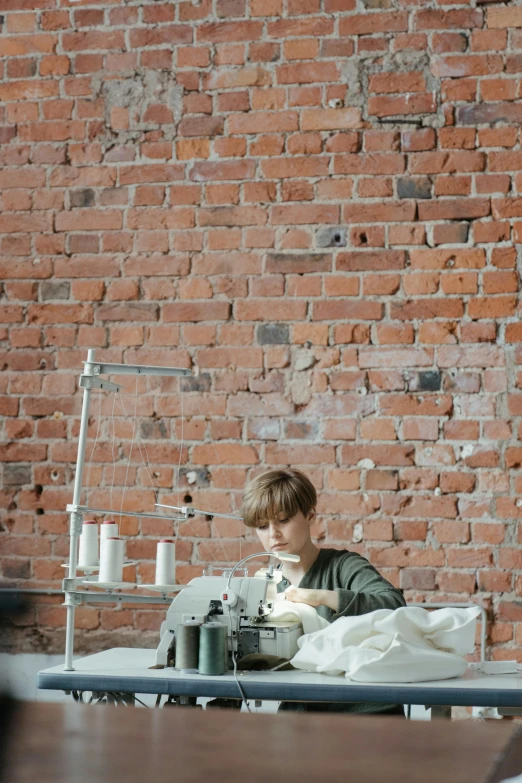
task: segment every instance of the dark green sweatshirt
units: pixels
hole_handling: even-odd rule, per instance
[[[339,596],[339,609],[337,613],[325,606],[319,606],[316,612],[332,623],[341,617],[365,614],[378,609],[395,609],[406,605],[402,593],[379,574],[367,559],[356,553],[345,550],[320,549],[318,557],[300,581],[298,587],[308,589],[335,590]],[[391,705],[376,703],[357,703],[313,702],[306,703],[290,702],[283,702],[280,709],[300,712],[305,711],[338,712],[357,714],[382,713],[393,714],[403,714],[402,705]],[[277,586],[278,592],[283,592],[291,583],[284,579]]]

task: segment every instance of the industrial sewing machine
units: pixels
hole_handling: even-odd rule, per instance
[[[271,621],[267,619],[272,609],[276,594],[279,574],[269,567],[249,578],[246,568],[243,576],[231,576],[230,569],[207,568],[206,575],[191,580],[187,588],[179,592],[174,599],[160,630],[161,639],[156,653],[156,665],[171,666],[174,658],[176,629],[184,621],[218,622],[226,626],[229,653],[235,653],[238,660],[245,655],[253,653],[269,654],[288,659],[298,653],[297,640],[303,633],[301,624],[297,622]],[[213,573],[222,570],[219,576]]]

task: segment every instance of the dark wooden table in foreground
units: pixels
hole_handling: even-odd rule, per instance
[[[522,733],[515,723],[435,722],[414,722],[392,717],[386,718],[309,715],[251,715],[224,710],[205,711],[187,708],[144,709],[100,706],[35,704],[19,704],[9,731],[7,766],[3,780],[13,783],[165,783],[194,783],[201,781],[212,783],[284,781],[288,783],[349,781],[353,783],[495,783],[522,771]]]

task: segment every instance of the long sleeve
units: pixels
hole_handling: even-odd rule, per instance
[[[339,569],[337,577],[339,584],[335,589],[339,596],[339,611],[331,616],[331,622],[343,616],[360,615],[379,609],[395,609],[405,605],[405,601],[401,591],[396,588],[379,574],[377,570],[364,558],[351,552],[347,557],[342,559],[338,565]]]
[[[395,609],[405,605],[402,593],[383,577],[379,573],[366,558],[352,551],[322,548],[317,559],[300,581],[299,586],[306,589],[318,589],[336,591],[339,596],[339,609],[337,613],[325,605],[317,606],[317,612],[331,623],[340,617],[364,614],[379,609]],[[283,592],[290,584],[285,578],[277,586],[277,590]]]

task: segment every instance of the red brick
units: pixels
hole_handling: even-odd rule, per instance
[[[339,67],[335,62],[320,62],[319,61],[307,63],[281,65],[276,68],[276,76],[277,84],[304,84],[322,82],[337,82],[340,76]]]
[[[301,114],[301,129],[305,131],[328,130],[342,130],[362,127],[361,109],[349,107],[340,109],[304,109]]]
[[[400,585],[402,589],[431,590],[436,590],[436,582],[437,572],[432,569],[425,569],[405,568],[401,570],[400,577]]]
[[[489,8],[487,11],[487,28],[503,28],[522,27],[522,8],[512,7],[506,8],[501,7],[497,8]]]
[[[465,572],[451,572],[440,570],[437,574],[437,583],[440,589],[445,592],[454,593],[462,593],[469,596],[475,592],[476,586],[476,575]]]
[[[301,465],[324,464],[333,461],[333,447],[325,445],[316,445],[308,444],[305,446],[294,446],[288,447],[271,444],[267,444],[265,451],[265,461],[270,465],[292,465],[296,464]]]
[[[16,80],[18,81],[5,83],[0,86],[0,100],[5,101],[15,101],[53,97],[59,95],[59,88],[58,83],[51,81],[30,80],[26,81],[20,80]]]
[[[480,549],[467,546],[461,549],[457,549],[447,548],[447,562],[450,567],[475,568],[488,567],[492,561],[492,553],[490,549]]]
[[[504,621],[519,623],[522,619],[522,602],[520,601],[504,600],[506,601],[501,601],[498,607],[498,619]]]
[[[470,219],[487,216],[491,213],[491,207],[489,199],[470,198],[468,199],[455,199],[449,200],[439,199],[437,203],[433,204],[419,203],[419,220],[449,220]]]
[[[428,523],[424,521],[404,520],[397,521],[397,536],[398,540],[418,540],[423,541],[426,539],[428,528]]]
[[[380,320],[383,316],[383,311],[381,303],[375,302],[350,302],[332,301],[330,302],[319,302],[314,304],[313,315],[314,320]]]
[[[518,123],[522,114],[520,105],[515,103],[497,102],[499,103],[490,103],[474,104],[467,106],[459,106],[456,113],[456,122],[468,125],[473,124],[477,124],[492,123],[498,121]],[[474,100],[475,96],[468,95],[464,100]]]
[[[255,168],[255,164],[251,161],[233,161],[209,162],[196,163],[191,167],[190,179],[197,181],[234,180],[242,180],[252,178]]]
[[[127,185],[150,182],[154,183],[169,182],[183,179],[184,173],[183,167],[179,165],[159,164],[150,164],[141,166],[128,166],[120,168],[119,185]]]
[[[200,226],[232,226],[262,225],[266,223],[267,218],[266,213],[262,208],[254,206],[250,207],[230,207],[224,206],[222,207],[200,208],[199,213],[199,222]]]
[[[477,577],[478,587],[480,590],[497,593],[510,592],[512,591],[512,574],[508,572],[488,570],[486,571],[478,571]]]
[[[219,302],[190,303],[177,303],[167,304],[163,306],[163,314],[164,320],[168,322],[179,321],[184,321],[227,320],[230,312],[230,305],[226,302]]]
[[[435,536],[440,543],[469,543],[470,537],[469,524],[464,522],[458,522],[454,520],[449,521],[439,522],[433,522],[432,527]]]
[[[178,160],[187,160],[195,158],[208,158],[210,154],[210,141],[207,139],[188,139],[186,140],[182,140],[176,143],[176,156]]]
[[[472,301],[469,305],[468,313],[471,318],[500,318],[514,315],[516,307],[516,298],[512,297],[497,297],[491,298],[479,297]]]
[[[258,456],[256,450],[251,446],[235,444],[217,444],[213,445],[207,445],[195,446],[193,452],[193,460],[195,464],[256,464],[258,461]]]
[[[319,40],[312,38],[306,38],[302,39],[284,41],[284,56],[289,60],[302,60],[315,59],[319,52]]]
[[[7,76],[12,79],[25,78],[29,78],[35,76],[37,72],[37,62],[35,58],[16,58],[7,62]]]
[[[271,212],[272,224],[302,224],[325,223],[334,223],[338,222],[339,214],[339,207],[332,205],[319,206],[302,204],[297,206],[289,205],[273,206]]]
[[[462,33],[441,33],[433,35],[432,43],[433,51],[439,54],[453,52],[462,52],[466,50],[467,46],[467,37]]]
[[[483,171],[485,167],[485,155],[481,152],[458,151],[453,153],[441,152],[435,152],[417,153],[410,156],[410,173],[417,174],[452,173],[458,172],[477,171]]]
[[[27,444],[9,443],[0,446],[0,461],[13,462],[35,462],[44,461],[47,456],[47,446],[43,444]]]
[[[298,130],[298,116],[296,112],[288,111],[280,111],[276,112],[250,112],[246,114],[231,114],[228,120],[229,133],[233,134],[242,134],[270,132],[286,132]]]
[[[497,52],[506,48],[507,40],[507,30],[498,29],[494,30],[473,30],[471,36],[471,51],[493,51]]]
[[[278,16],[282,13],[283,5],[282,0],[251,0],[250,7],[250,15],[253,17]]]
[[[261,38],[263,23],[255,21],[242,21],[240,22],[228,22],[206,23],[198,26],[196,36],[197,42],[209,42],[213,43],[243,41],[257,41]]]
[[[395,202],[376,204],[345,204],[342,211],[342,216],[344,221],[350,223],[367,223],[408,222],[414,219],[416,210],[414,201],[393,201]]]
[[[337,271],[348,271],[353,272],[357,271],[378,270],[387,270],[400,269],[404,268],[406,262],[404,252],[399,250],[363,250],[359,251],[355,251],[339,253],[337,257],[336,266]]]
[[[165,188],[162,186],[156,186],[152,185],[150,186],[140,186],[136,187],[134,201],[134,206],[143,206],[162,205],[165,199]],[[175,201],[174,201],[171,203],[180,203]]]
[[[381,32],[386,33],[408,30],[408,16],[407,12],[384,12],[382,13],[376,13],[356,14],[340,19],[339,32],[341,36],[347,36],[372,34]]]
[[[479,175],[475,178],[476,190],[478,194],[499,193],[507,194],[511,186],[511,176],[507,175]]]
[[[390,93],[413,92],[424,92],[426,86],[424,77],[422,72],[401,73],[389,72],[371,75],[369,79],[369,91],[373,93]]]
[[[503,65],[502,56],[495,54],[486,54],[484,55],[451,55],[439,58],[432,67],[433,74],[438,77],[458,77],[486,75],[500,73],[503,69]]]
[[[209,48],[204,46],[200,47],[183,47],[179,46],[177,50],[177,63],[179,68],[188,67],[201,67],[203,68],[209,65],[210,61],[210,52]]]
[[[70,59],[66,56],[53,55],[41,58],[39,72],[41,76],[59,76],[68,74],[70,69]]]
[[[406,96],[388,97],[381,96],[377,97],[370,97],[368,103],[368,114],[383,117],[398,115],[433,113],[437,112],[436,98],[433,93],[413,93]]]
[[[243,157],[246,153],[247,147],[246,140],[241,138],[234,139],[232,138],[216,138],[213,143],[214,151],[221,157]]]
[[[402,155],[389,153],[389,154],[372,153],[367,155],[355,155],[335,156],[334,161],[334,174],[365,174],[370,175],[395,174],[402,173],[405,169],[405,157]]]
[[[11,328],[10,332],[11,344],[14,347],[40,347],[41,343],[41,331],[39,328],[27,327],[22,327],[18,329]]]
[[[87,31],[83,32],[64,33],[62,40],[63,51],[86,51],[91,49],[100,50],[123,50],[125,47],[123,31]]]
[[[206,350],[202,350],[198,352],[198,359],[200,367],[211,368],[224,368],[232,366],[243,367],[258,368],[262,367],[263,361],[262,349],[213,347]]]
[[[414,19],[415,30],[433,30],[463,28],[478,28],[482,26],[483,16],[482,11],[478,9],[458,9],[445,11],[441,9],[423,10],[415,12]]]
[[[296,301],[291,301],[264,299],[258,301],[254,300],[238,300],[235,305],[235,317],[239,320],[255,321],[259,320],[263,321],[284,320],[303,320],[306,310],[306,302]]]
[[[172,68],[173,62],[173,55],[172,50],[166,49],[161,49],[157,50],[145,50],[140,52],[140,66],[147,68]]]
[[[211,137],[223,134],[224,121],[222,117],[217,117],[185,116],[178,125],[178,134],[181,136],[193,137],[192,136],[200,137],[207,136]]]
[[[402,137],[402,147],[405,152],[415,152],[434,149],[436,145],[436,140],[435,131],[430,128],[420,130],[403,132]]]

